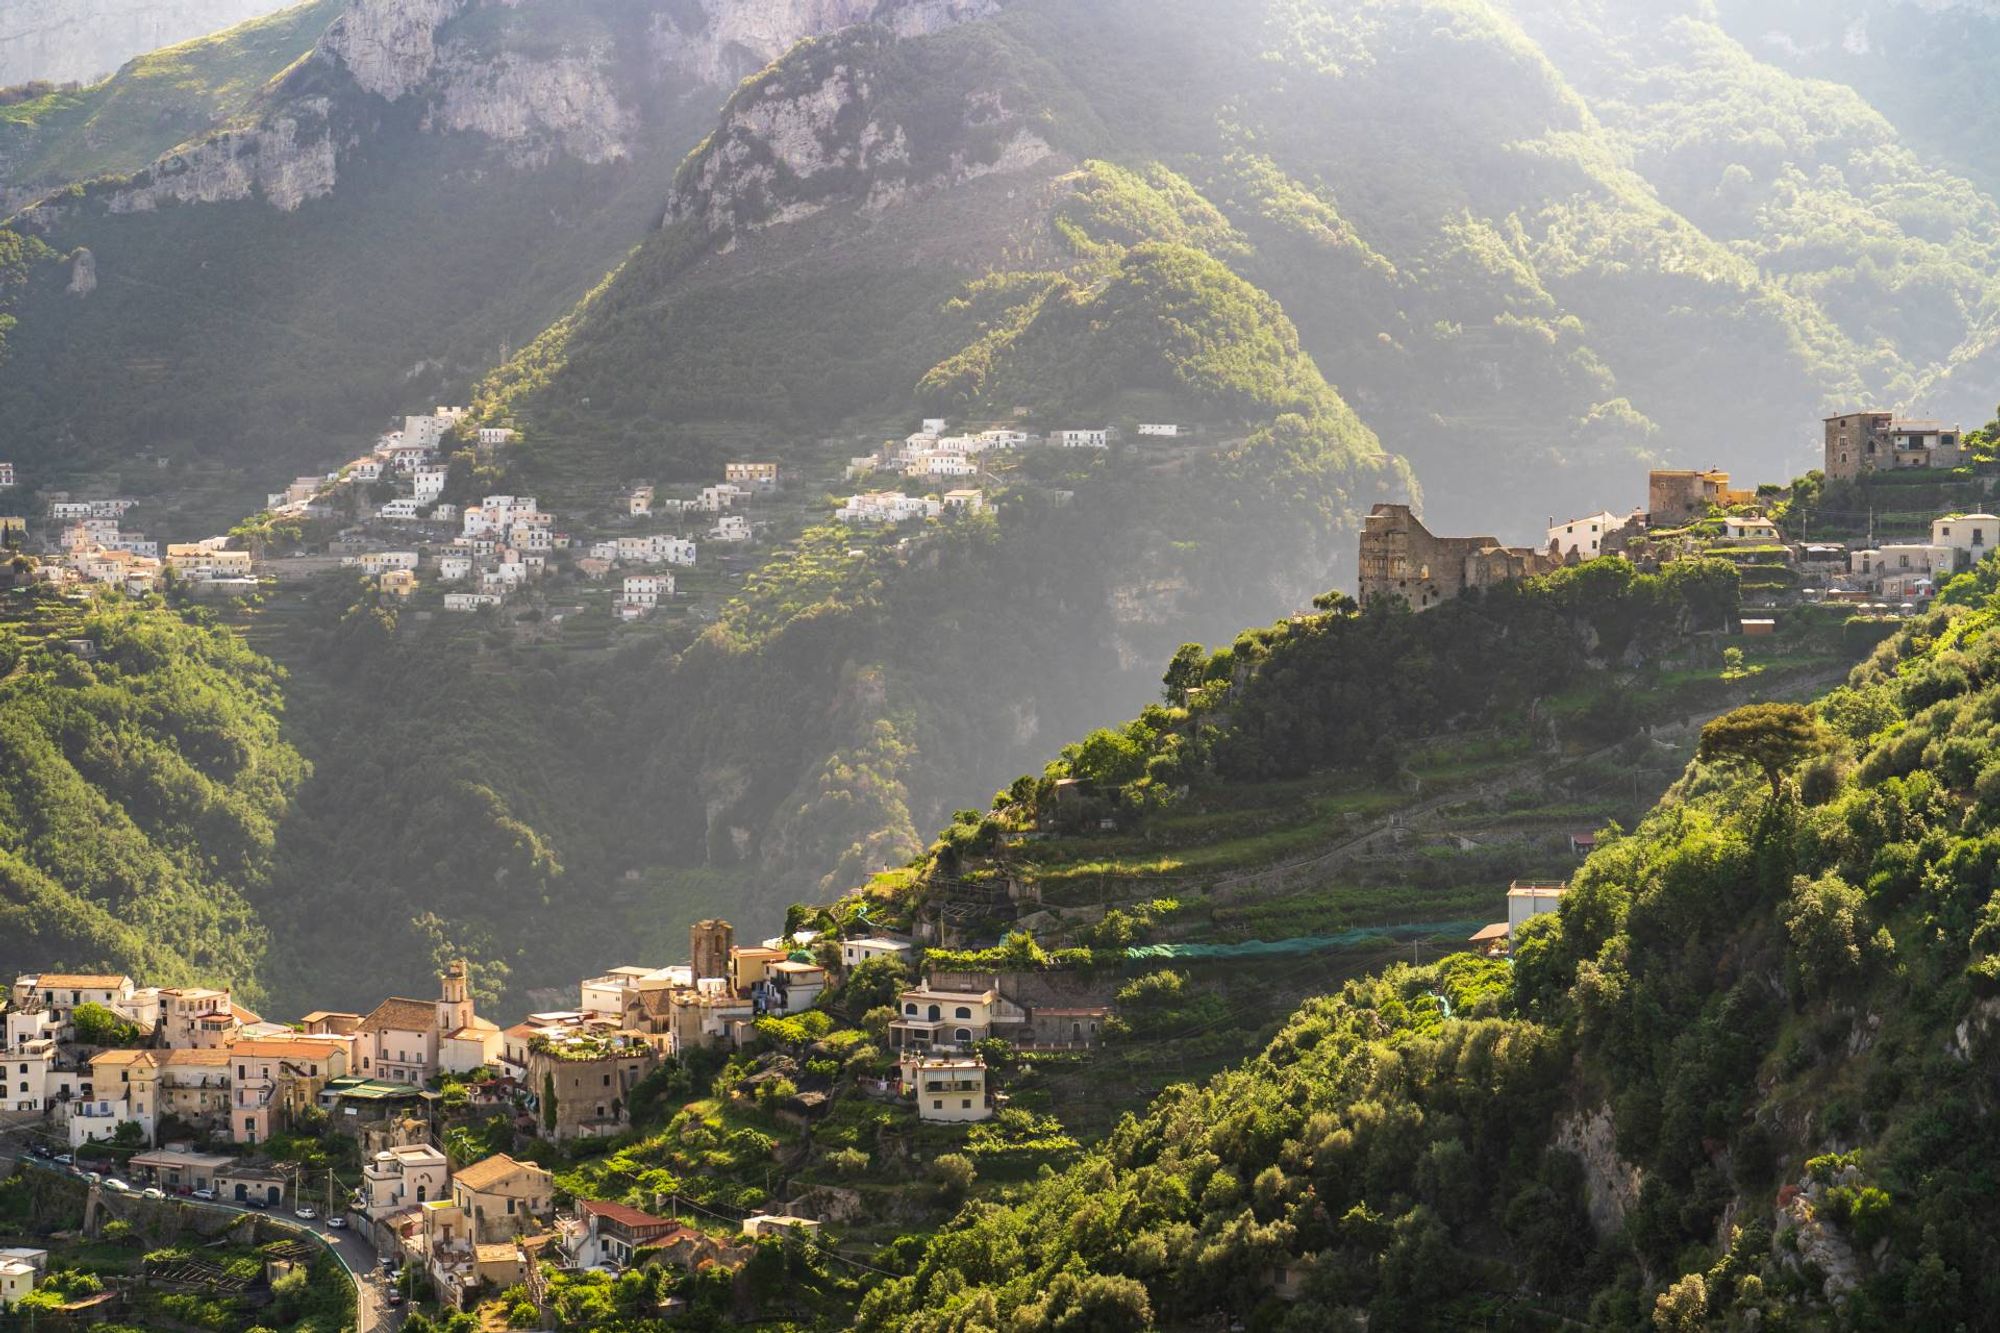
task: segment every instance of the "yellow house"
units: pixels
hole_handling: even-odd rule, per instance
[[[516,1161],[505,1154],[496,1154],[463,1169],[452,1178],[453,1199],[469,1222],[475,1244],[504,1241],[535,1229],[538,1222],[553,1217],[553,1178],[549,1172],[533,1164]]]

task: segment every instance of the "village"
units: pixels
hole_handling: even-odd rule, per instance
[[[764,527],[751,510],[778,495],[790,480],[775,461],[729,460],[720,481],[671,496],[649,481],[631,482],[602,500],[599,522],[566,521],[532,496],[469,493],[470,477],[494,474],[497,456],[518,438],[512,426],[475,425],[466,406],[439,406],[382,434],[369,452],[324,475],[302,476],[267,496],[265,512],[233,533],[167,544],[121,526],[137,500],[81,498],[60,491],[47,496],[45,533],[37,543],[27,515],[0,517],[0,542],[41,557],[32,578],[79,595],[104,587],[142,596],[171,585],[192,598],[248,597],[336,569],[365,577],[384,603],[461,614],[501,608],[561,574],[584,595],[548,606],[556,625],[591,604],[592,589],[609,588],[604,607],[617,624],[643,622],[687,595],[676,576],[696,567],[700,543],[726,550],[757,542]],[[947,418],[928,418],[917,432],[847,463],[848,478],[893,473],[905,487],[846,495],[825,518],[850,526],[894,526],[983,513],[990,507],[983,489],[962,482],[993,477],[991,458],[1037,448],[1106,450],[1119,434],[1113,427],[1056,430],[1046,437],[994,426],[952,434]],[[1141,424],[1138,435],[1185,440],[1192,433],[1180,425]],[[16,487],[14,465],[0,462],[0,491]]]
[[[387,997],[367,1013],[315,1011],[289,1022],[265,1021],[221,988],[140,986],[131,976],[48,972],[17,977],[4,1006],[6,1081],[0,1136],[26,1134],[33,1157],[106,1193],[130,1199],[286,1209],[365,1236],[390,1267],[423,1275],[449,1308],[536,1280],[537,1270],[618,1272],[639,1261],[740,1268],[760,1237],[806,1237],[853,1215],[856,1197],[818,1187],[735,1219],[685,1208],[663,1217],[618,1200],[560,1196],[550,1169],[501,1152],[455,1161],[445,1131],[468,1117],[504,1117],[532,1140],[558,1146],[629,1133],[634,1100],[664,1063],[742,1051],[766,1053],[742,1095],[782,1121],[805,1127],[828,1112],[829,1092],[793,1060],[776,1055],[777,1021],[813,1012],[822,995],[870,964],[901,977],[913,942],[877,933],[825,936],[803,929],[753,945],[737,943],[730,922],[706,919],[691,927],[689,961],[662,966],[623,965],[578,982],[574,1007],[530,1014],[504,1028],[476,1011],[468,963],[447,962],[431,998]],[[991,1043],[1088,1052],[1104,1038],[1110,1008],[1050,1002],[1018,975],[940,973],[897,990],[882,1032],[888,1072],[858,1085],[886,1114],[951,1131],[989,1120],[1008,1102],[985,1058]],[[361,1164],[358,1181],[319,1183],[294,1163],[260,1156],[260,1149],[306,1130],[351,1141]],[[0,1251],[0,1278],[29,1291],[47,1256]]]
[[[1953,577],[1982,560],[2000,534],[2000,519],[1988,512],[1955,509],[1916,519],[1929,529],[1892,540],[1877,540],[1871,512],[1864,541],[1811,540],[1802,532],[1787,536],[1788,514],[1777,507],[1790,497],[1776,488],[1739,489],[1719,470],[1653,470],[1647,475],[1647,507],[1620,514],[1609,509],[1558,522],[1550,517],[1541,547],[1510,547],[1489,536],[1442,537],[1431,534],[1408,505],[1376,504],[1359,536],[1359,601],[1390,597],[1419,612],[1473,590],[1603,557],[1624,558],[1650,571],[1671,560],[1708,556],[1730,560],[1743,574],[1745,595],[1773,614],[1744,617],[1740,628],[1747,636],[1773,633],[1777,606],[1802,602],[1851,606],[1857,613],[1905,617],[1921,609]],[[1886,412],[1862,412],[1825,419],[1823,476],[1830,481],[1959,476],[1983,498],[1997,473],[1975,471],[1960,429],[1936,421],[1904,419]]]

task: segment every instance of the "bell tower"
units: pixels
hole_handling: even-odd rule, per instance
[[[441,972],[441,993],[437,1008],[437,1026],[440,1037],[471,1025],[474,1014],[473,1004],[469,992],[469,974],[467,961],[461,958],[451,960]]]

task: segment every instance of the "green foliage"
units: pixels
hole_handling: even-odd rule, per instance
[[[81,1045],[103,1047],[129,1047],[139,1045],[144,1035],[136,1023],[120,1017],[107,1007],[93,1002],[87,1002],[76,1007],[72,1013],[76,1041]]]
[[[268,878],[277,829],[306,773],[306,764],[279,734],[281,673],[229,631],[205,627],[157,608],[109,603],[85,616],[75,635],[95,640],[100,655],[89,663],[48,644],[34,650],[0,686],[0,887],[0,964],[22,972],[64,963],[129,972],[158,984],[228,982],[252,1002],[261,994],[266,935],[251,905]],[[133,1034],[99,1021],[92,1031],[123,1041]]]
[[[1703,729],[1697,756],[1707,762],[1741,762],[1759,769],[1770,785],[1774,802],[1780,796],[1780,781],[1785,771],[1796,766],[1811,754],[1820,741],[1819,726],[1809,710],[1799,705],[1776,703],[1749,704],[1708,723]]]

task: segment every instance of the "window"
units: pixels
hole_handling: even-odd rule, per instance
[[[968,1043],[972,1040],[970,1030],[962,1027],[955,1029],[954,1040],[960,1043]]]
[[[965,1006],[958,1006],[955,1011],[955,1017],[959,1019],[970,1019],[972,1015],[969,1007]]]
[[[969,1099],[962,1099],[962,1109],[970,1110],[972,1106],[971,1100]]]
[[[942,1109],[942,1100],[933,1100],[933,1109],[941,1111]]]
[[[506,1207],[508,1215],[514,1215],[517,1201],[510,1197],[506,1201]]]
[[[419,1184],[417,1188],[416,1197],[416,1201],[421,1203],[426,1201],[427,1190],[427,1186],[423,1184]]]
[[[604,1086],[609,1086],[611,1082],[611,1077],[609,1073],[607,1073],[602,1076],[602,1081]]]

